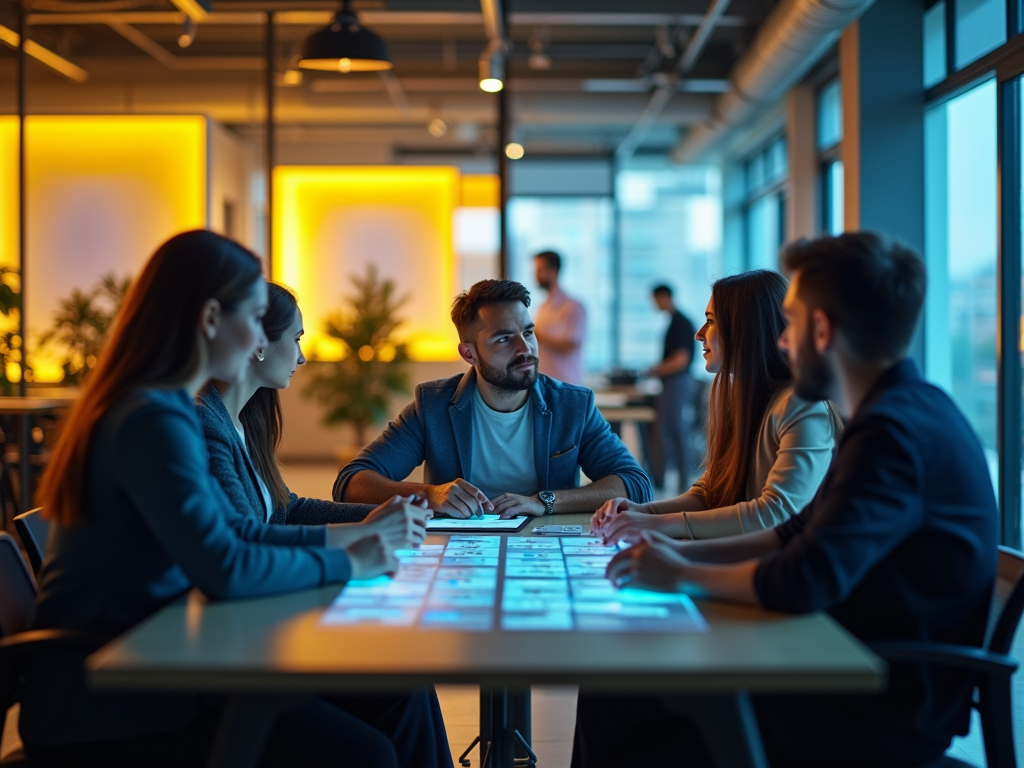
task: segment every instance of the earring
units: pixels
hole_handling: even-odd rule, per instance
[[[257,360],[261,362],[264,361],[265,357],[265,353],[261,350],[257,350],[256,352],[256,356]]]

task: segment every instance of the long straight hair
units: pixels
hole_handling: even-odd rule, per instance
[[[239,417],[242,424],[248,451],[257,471],[269,489],[275,510],[287,506],[289,499],[289,491],[283,480],[276,454],[282,435],[283,422],[279,390],[261,386],[242,408]],[[263,319],[263,327],[268,340],[273,343],[279,341],[292,323],[298,310],[296,296],[287,288],[271,281],[268,285],[268,307]]]
[[[707,431],[707,451],[704,489],[709,508],[728,506],[744,500],[747,480],[756,449],[757,435],[771,399],[782,388],[791,384],[792,378],[786,357],[778,348],[778,341],[786,323],[781,309],[787,286],[785,279],[773,270],[755,270],[717,280],[712,287],[712,305],[719,338],[720,368],[711,385]]]
[[[229,312],[251,294],[263,271],[258,257],[234,241],[203,229],[175,235],[157,249],[127,294],[110,337],[65,422],[40,485],[39,496],[45,518],[68,526],[83,523],[82,506],[86,482],[86,468],[90,442],[96,426],[108,410],[133,389],[148,386],[180,386],[196,373],[201,363],[198,324],[203,305],[210,299],[218,300],[224,312]]]

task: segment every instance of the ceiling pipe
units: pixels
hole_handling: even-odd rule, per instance
[[[875,0],[782,0],[761,27],[752,44],[736,65],[731,76],[732,89],[718,98],[711,116],[708,120],[694,127],[673,150],[672,159],[679,163],[694,162],[704,159],[735,130],[752,119],[758,111],[775,103],[791,88],[799,82],[825,51],[835,43],[842,31],[870,8]]]
[[[723,17],[731,0],[713,0],[679,59],[674,72],[663,76],[663,80],[651,95],[649,102],[627,135],[616,149],[616,158],[620,163],[628,160],[645,139],[677,88],[681,75],[687,74],[693,67],[703,51],[710,36]]]

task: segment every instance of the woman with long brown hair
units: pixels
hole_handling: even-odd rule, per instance
[[[304,322],[294,294],[282,285],[268,283],[268,306],[262,321],[268,343],[258,348],[248,373],[237,381],[214,379],[199,395],[196,404],[210,457],[210,470],[237,511],[261,523],[301,525],[330,523],[338,539],[350,542],[378,533],[390,547],[414,546],[424,540],[426,519],[432,515],[422,499],[416,504],[391,503],[377,507],[297,497],[285,485],[275,454],[283,426],[279,390],[287,388],[298,366],[306,363],[300,347]],[[404,768],[450,768],[452,761],[440,706],[432,686],[408,694],[331,697],[327,700],[388,735]]]
[[[638,542],[642,529],[653,529],[677,538],[714,538],[774,527],[800,511],[812,498],[831,461],[844,422],[832,403],[803,401],[794,394],[788,361],[777,345],[786,323],[781,309],[787,286],[785,279],[773,270],[755,270],[715,281],[706,312],[706,322],[695,336],[702,344],[706,370],[715,375],[711,388],[704,473],[689,491],[673,499],[638,505],[621,498],[607,502],[594,516],[593,529],[608,541]]]
[[[195,587],[213,599],[250,597],[375,576],[394,570],[398,564],[379,536],[365,538],[345,549],[335,544],[329,528],[266,526],[235,511],[208,471],[206,450],[192,398],[211,379],[234,381],[245,375],[255,349],[267,344],[261,321],[268,301],[259,259],[239,244],[205,230],[175,235],[156,251],[129,292],[112,335],[65,424],[41,483],[40,499],[52,529],[40,575],[34,629],[74,629],[102,641],[117,636]],[[176,766],[202,764],[212,743],[221,701],[187,694],[95,692],[85,684],[83,649],[37,662],[27,671],[19,727],[33,765]],[[341,755],[362,766],[396,765],[394,749],[382,733],[324,700],[312,699],[280,717],[270,728],[263,765],[334,765]]]

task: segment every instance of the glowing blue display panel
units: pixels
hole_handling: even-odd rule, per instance
[[[555,538],[452,535],[445,544],[425,544],[416,549],[398,551],[400,567],[395,577],[350,582],[325,612],[322,623],[341,626],[404,627],[466,631],[555,631],[704,632],[708,626],[689,596],[616,588],[604,576],[605,568],[617,550],[594,538]]]

